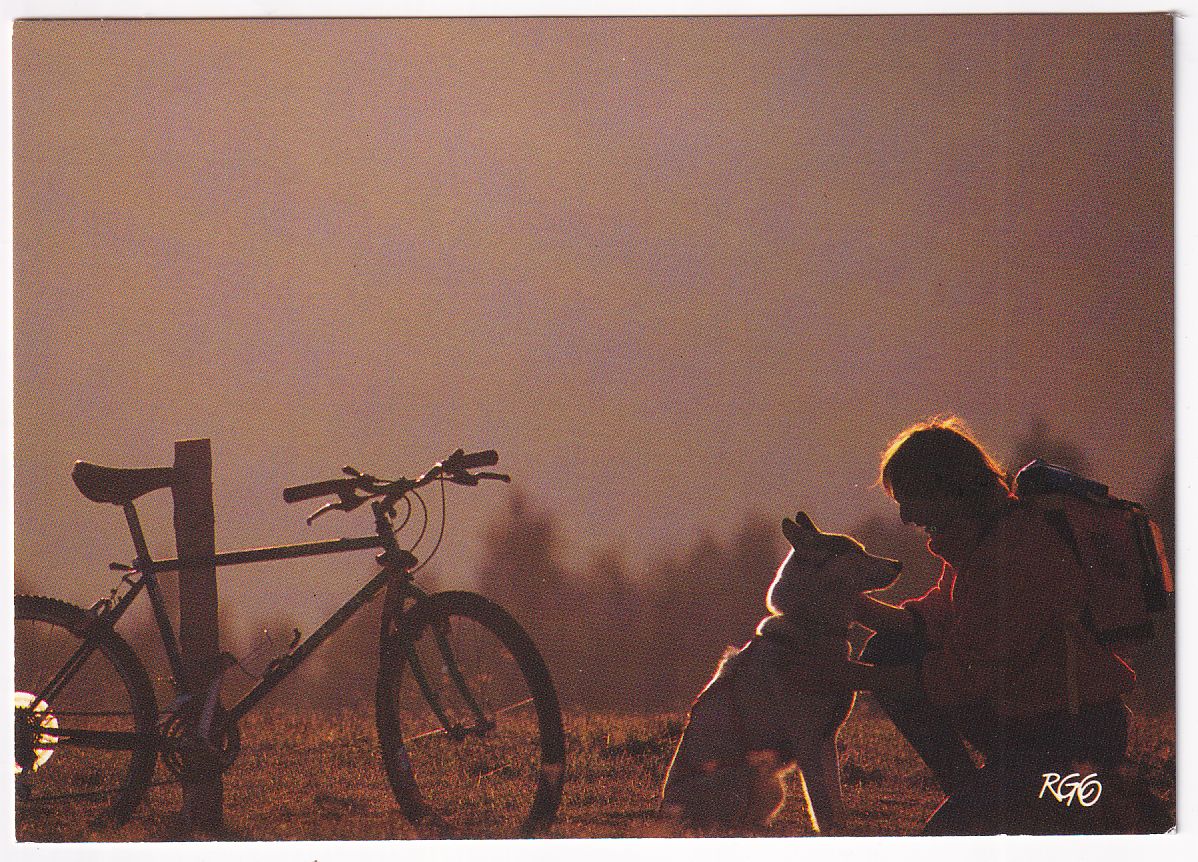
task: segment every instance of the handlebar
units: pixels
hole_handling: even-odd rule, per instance
[[[417,479],[400,478],[393,481],[380,480],[373,476],[361,473],[352,467],[344,467],[347,478],[321,481],[288,487],[283,490],[283,499],[287,504],[335,494],[339,498],[339,502],[327,504],[307,519],[309,523],[317,517],[333,509],[351,511],[370,499],[377,497],[385,497],[385,505],[390,506],[407,494],[437,480],[450,481],[460,485],[475,486],[480,480],[489,479],[510,482],[510,475],[489,472],[469,473],[473,469],[495,465],[500,457],[494,449],[467,454],[460,448],[448,457],[436,463]]]
[[[339,479],[337,480],[329,480],[289,487],[283,489],[283,498],[286,503],[293,503],[328,495],[336,494],[338,495],[355,490],[355,479]]]

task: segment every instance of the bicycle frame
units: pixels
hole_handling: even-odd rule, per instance
[[[224,552],[198,562],[222,566],[282,560],[378,548],[383,552],[376,557],[382,569],[307,638],[271,665],[256,685],[226,712],[226,719],[235,722],[245,715],[365,604],[369,602],[386,586],[398,589],[397,595],[389,598],[389,611],[398,614],[408,599],[418,599],[426,594],[411,582],[411,567],[417,560],[397,545],[392,527],[381,506],[372,503],[375,509],[376,535]],[[172,674],[172,684],[178,694],[199,694],[185,691],[182,656],[157,577],[161,573],[180,571],[184,561],[177,559],[152,560],[134,505],[131,501],[122,506],[138,557],[122,579],[131,589],[100,616],[109,625],[114,626],[144,587],[147,591]],[[64,684],[71,674],[72,661],[51,681],[42,697],[49,697],[56,685]],[[78,657],[80,665],[87,654]]]
[[[392,622],[399,619],[410,601],[428,597],[411,579],[418,560],[408,551],[399,547],[385,505],[376,501],[371,503],[376,527],[375,535],[259,548],[219,553],[198,562],[221,566],[273,561],[378,548],[381,570],[307,638],[270,664],[256,685],[223,714],[221,721],[236,724],[365,604],[386,587],[388,591],[380,635],[380,657]],[[177,699],[165,712],[175,714],[183,703],[195,697],[211,698],[219,689],[221,674],[216,677],[209,692],[188,691],[179,645],[157,577],[161,573],[180,572],[185,562],[178,559],[152,560],[133,502],[122,505],[137,557],[131,566],[112,565],[127,572],[121,579],[131,588],[114,603],[99,611],[96,621],[112,628],[144,588],[148,595],[170,668]],[[463,727],[450,720],[416,653],[410,649],[405,656],[420,692],[442,725],[443,731],[458,739],[469,733],[486,733],[492,727],[459,670],[456,658],[443,634],[434,630],[433,635],[442,662],[475,720],[474,727]],[[96,748],[125,748],[135,733],[59,728],[58,739]],[[39,694],[35,701],[49,701],[79,670],[95,648],[94,642],[86,640]],[[170,747],[165,737],[157,739],[156,747]]]

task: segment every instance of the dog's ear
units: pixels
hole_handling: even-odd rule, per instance
[[[801,511],[796,514],[795,521],[787,518],[782,521],[782,529],[784,536],[793,547],[798,548],[807,543],[814,534],[818,533],[818,530],[808,516]]]
[[[801,511],[797,512],[794,521],[800,526],[812,533],[818,533],[819,531],[807,514]]]

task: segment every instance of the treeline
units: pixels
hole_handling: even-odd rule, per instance
[[[629,558],[615,549],[602,552],[580,568],[567,565],[569,536],[553,513],[516,489],[505,512],[486,530],[482,557],[474,578],[475,589],[507,608],[528,630],[545,656],[566,708],[642,712],[684,709],[709,677],[726,646],[744,644],[765,612],[764,595],[786,549],[779,525],[784,512],[750,516],[726,535],[700,534],[684,551],[657,559]],[[356,705],[372,698],[381,600],[377,599],[361,611],[282,686],[274,697],[319,706]],[[920,532],[899,522],[896,511],[852,524],[819,524],[823,529],[854,534],[872,552],[904,561],[904,572],[895,586],[879,597],[893,601],[921,594],[937,580],[940,570]],[[1158,638],[1126,653],[1140,677],[1136,701],[1153,709],[1173,706],[1175,687],[1175,620],[1169,613],[1162,618]],[[1021,464],[1038,455],[1101,480],[1077,445],[1053,437],[1042,423],[1032,426],[1016,447],[1013,463]],[[282,615],[257,622],[253,631],[271,631],[272,644],[222,626],[222,644],[242,657],[260,645],[259,661],[284,652],[295,622]],[[1167,466],[1144,504],[1163,529],[1170,560],[1174,549],[1174,494],[1172,465]],[[157,637],[145,602],[140,615],[121,623],[121,630],[137,645]],[[427,589],[435,589],[436,573],[423,573],[419,582]],[[154,644],[140,654],[156,657],[162,649]],[[234,668],[229,681],[251,681]],[[164,681],[166,668],[152,667],[152,672]],[[867,633],[854,629],[857,647]],[[253,671],[254,655],[246,663]]]
[[[779,526],[763,518],[750,518],[727,540],[703,534],[680,556],[651,561],[634,571],[621,553],[606,551],[579,572],[562,563],[563,535],[557,519],[519,493],[514,493],[506,514],[488,531],[478,579],[479,590],[508,608],[534,636],[550,667],[566,707],[644,712],[685,707],[706,681],[727,644],[744,644],[765,612],[764,595],[784,553]]]

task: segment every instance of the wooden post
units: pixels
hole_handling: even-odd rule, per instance
[[[176,547],[179,560],[179,640],[187,689],[193,696],[193,715],[199,719],[211,684],[221,672],[218,627],[217,587],[214,561],[215,545],[211,447],[208,438],[175,442],[173,495]],[[223,789],[218,758],[207,752],[186,755],[181,817],[183,830],[223,831]]]

